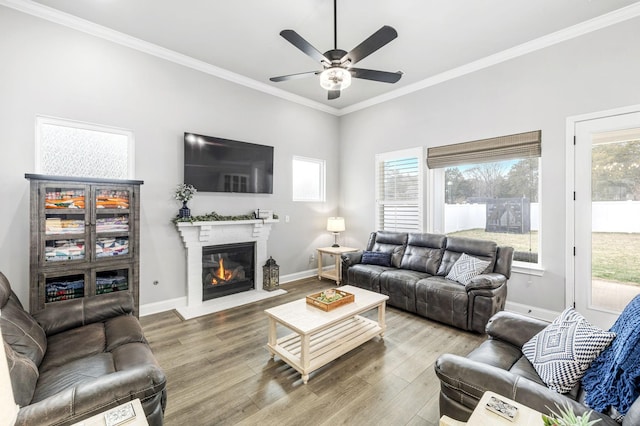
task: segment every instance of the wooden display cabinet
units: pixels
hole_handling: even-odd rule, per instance
[[[139,198],[141,181],[51,176],[31,174],[25,174],[31,185],[30,196],[31,203],[30,212],[30,309],[32,313],[45,309],[48,304],[66,300],[109,293],[116,291],[130,291],[134,298],[136,315],[138,314],[139,298]]]

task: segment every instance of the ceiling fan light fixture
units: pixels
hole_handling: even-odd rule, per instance
[[[323,89],[330,90],[341,90],[345,89],[350,86],[352,77],[350,72],[346,69],[341,67],[331,67],[324,70],[320,75],[320,84]]]

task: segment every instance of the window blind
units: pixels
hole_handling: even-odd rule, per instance
[[[377,229],[393,231],[422,231],[422,193],[421,188],[422,176],[420,154],[416,151],[416,155],[408,156],[390,156],[389,154],[377,156],[376,179],[376,196],[377,202],[376,221]]]
[[[541,156],[541,130],[497,137],[443,146],[428,148],[427,153],[427,165],[430,169],[450,167],[460,165],[515,159],[533,158]]]

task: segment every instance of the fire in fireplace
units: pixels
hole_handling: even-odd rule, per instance
[[[202,247],[203,255],[202,263],[203,267],[203,301],[254,289],[254,275],[255,243],[243,243],[208,246]]]

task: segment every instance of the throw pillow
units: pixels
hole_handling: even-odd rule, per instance
[[[532,364],[540,377],[549,388],[561,393],[569,392],[575,386],[585,373],[589,366],[608,345],[612,342],[617,334],[605,331],[592,325],[579,313],[572,308],[568,308],[557,318],[553,322],[523,345],[522,352]]]
[[[391,253],[380,252],[368,251],[364,251],[362,256],[361,263],[365,264],[369,264],[383,266],[391,266]]]
[[[464,285],[466,285],[476,276],[481,274],[489,265],[491,261],[486,261],[470,256],[465,253],[463,253],[454,264],[445,278],[456,281]]]

